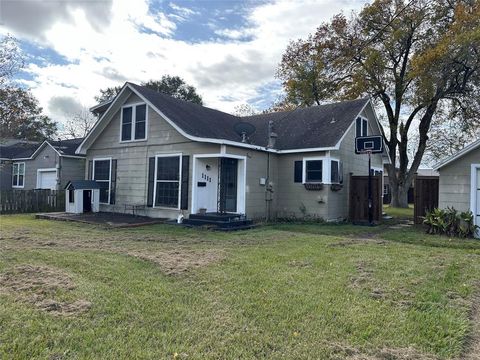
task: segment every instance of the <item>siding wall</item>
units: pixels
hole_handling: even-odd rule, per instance
[[[25,184],[24,189],[28,190],[37,188],[37,169],[56,168],[58,161],[59,156],[52,147],[47,145],[38,153],[34,159],[30,160],[20,161],[21,162],[25,162]]]
[[[439,170],[440,175],[439,180],[439,208],[453,207],[459,211],[466,211],[470,210],[471,173],[471,163],[480,164],[480,149],[476,149],[447,165]]]
[[[60,185],[59,189],[63,190],[68,182],[72,180],[79,180],[84,179],[85,169],[85,159],[79,159],[73,158],[61,157]]]

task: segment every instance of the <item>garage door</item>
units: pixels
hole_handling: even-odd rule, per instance
[[[46,189],[50,189],[55,190],[56,188],[56,171],[54,170],[52,171],[39,171],[38,174],[37,188]]]

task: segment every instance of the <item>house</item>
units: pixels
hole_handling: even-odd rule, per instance
[[[75,150],[84,138],[64,140],[53,141],[47,140],[41,143],[15,140],[10,140],[0,145],[0,155],[1,167],[0,188],[3,190],[20,189],[19,190],[42,189],[47,189],[58,190],[63,189],[68,181],[74,179],[83,179],[85,171],[85,157],[82,155],[75,154]]]
[[[392,191],[387,171],[386,172],[386,168],[383,174],[383,204],[391,204]],[[417,171],[416,176],[423,177],[437,177],[439,176],[438,172],[431,168],[419,168]],[[407,195],[409,205],[414,203],[414,181],[410,186]]]
[[[202,212],[221,212],[245,214],[250,218],[269,218],[277,216],[302,216],[306,214],[328,220],[348,217],[349,174],[368,175],[368,156],[354,154],[355,136],[380,134],[379,125],[374,109],[368,98],[269,114],[256,115],[242,118],[168,96],[132,83],[126,83],[112,102],[95,108],[100,118],[75,152],[79,155],[85,155],[88,163],[84,177],[101,183],[100,198],[100,211],[123,212],[127,206],[144,206],[145,216],[175,218],[182,212],[185,216]],[[380,173],[389,156],[385,153],[372,155],[372,166]],[[242,128],[252,128],[253,134],[246,130],[242,132]]]
[[[480,226],[480,138],[478,140],[470,144],[455,154],[443,160],[433,168],[439,172],[439,208],[452,207],[459,211],[470,211],[474,214],[475,224]]]

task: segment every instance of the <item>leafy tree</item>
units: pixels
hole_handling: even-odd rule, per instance
[[[5,85],[10,78],[24,66],[24,61],[23,56],[15,38],[10,35],[5,35],[0,41],[0,86]]]
[[[37,99],[27,90],[8,86],[0,88],[0,138],[12,138],[39,141],[50,138],[57,132],[57,124],[51,120],[46,116],[42,114],[42,109],[39,105]]]
[[[382,130],[392,162],[387,168],[392,190],[392,206],[406,207],[408,189],[425,153],[432,124],[441,124],[445,119],[475,127],[480,117],[480,0],[410,0],[376,0],[348,18],[343,15],[334,16],[331,21],[323,24],[308,38],[290,43],[283,56],[277,75],[283,82],[288,101],[299,106],[308,106],[332,99],[349,99],[370,95],[378,105],[382,106],[386,121]],[[417,141],[412,143],[411,134],[416,134]],[[409,149],[414,149],[410,160]]]
[[[181,77],[175,76],[164,75],[159,81],[151,80],[147,82],[140,84],[155,91],[163,93],[171,96],[176,98],[192,102],[201,105],[204,103],[201,97],[193,86],[187,84]]]
[[[107,102],[107,101],[111,100],[121,91],[122,87],[123,86],[116,86],[114,87],[109,87],[105,89],[101,89],[99,90],[100,94],[95,96],[94,99],[99,103]]]
[[[171,96],[180,99],[202,105],[203,101],[201,97],[193,86],[187,84],[181,77],[165,75],[159,80],[150,80],[141,84],[141,85],[151,89]],[[107,101],[113,99],[120,91],[123,87],[118,86],[116,87],[112,87],[101,90],[99,95],[95,96],[95,100],[99,102]]]

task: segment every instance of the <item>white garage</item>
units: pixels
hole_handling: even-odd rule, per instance
[[[47,169],[38,169],[37,172],[37,181],[36,188],[41,189],[45,189],[56,190],[57,188],[57,169],[53,168],[49,168]]]

